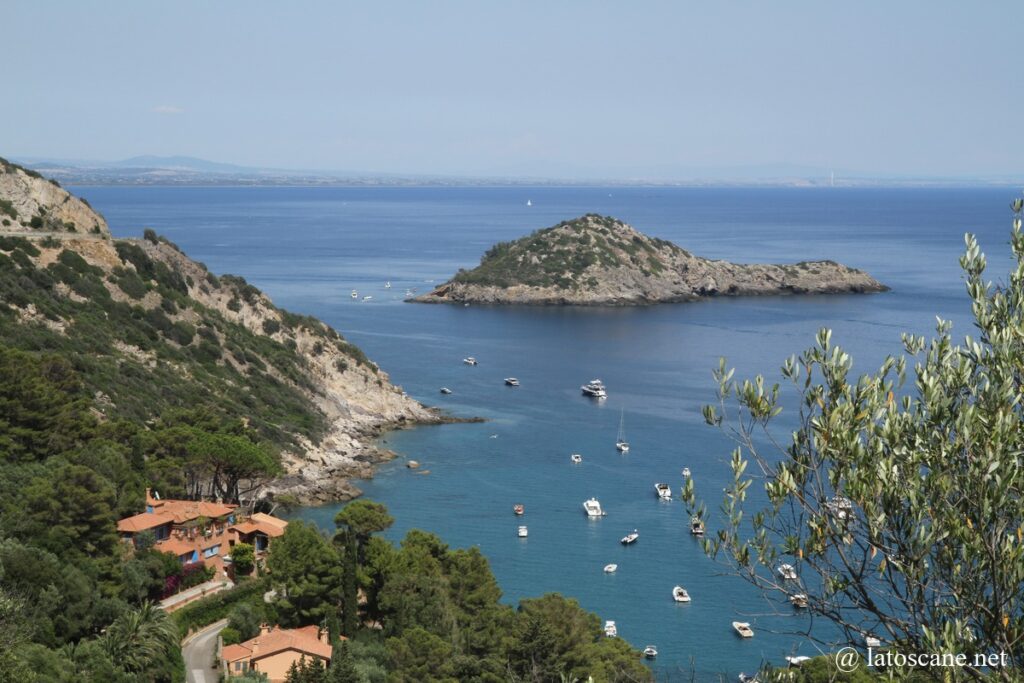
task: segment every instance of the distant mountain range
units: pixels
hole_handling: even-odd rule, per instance
[[[383,173],[375,172],[310,170],[244,166],[187,156],[141,155],[116,161],[47,158],[41,157],[18,157],[13,160],[29,166],[62,183],[76,185],[286,185],[366,186],[565,185],[760,186],[919,186],[1014,185],[1024,182],[1023,176],[919,177],[907,175],[881,175],[855,171],[789,164],[771,164],[736,166],[689,166],[668,164],[643,167],[588,168],[569,165],[549,167],[544,176],[524,167],[506,166],[497,172],[459,175]]]

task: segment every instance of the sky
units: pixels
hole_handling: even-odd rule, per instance
[[[1024,2],[914,1],[635,2],[499,0],[331,2],[232,1],[204,2],[2,0],[0,14],[4,46],[3,96],[0,100],[0,156],[114,160],[139,155],[185,155],[249,166],[379,173],[587,178],[663,178],[708,173],[708,169],[756,168],[771,175],[799,166],[877,176],[955,177],[1024,176],[1024,90],[1021,86]]]

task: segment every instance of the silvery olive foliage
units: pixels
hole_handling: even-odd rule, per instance
[[[806,595],[810,612],[839,626],[850,646],[863,647],[868,636],[902,652],[1007,653],[1009,665],[995,674],[1010,681],[1024,668],[1024,505],[1022,494],[1024,343],[1024,239],[1021,226],[1022,200],[1014,201],[1010,244],[1016,263],[1006,282],[995,284],[985,280],[986,259],[973,235],[965,235],[966,249],[960,261],[977,331],[956,345],[949,322],[939,319],[932,339],[904,333],[902,354],[888,357],[874,373],[852,377],[853,359],[822,328],[814,347],[785,361],[781,374],[799,396],[794,429],[789,440],[777,441],[774,424],[782,411],[780,384],[768,385],[763,376],[739,382],[723,358],[716,372],[718,404],[704,407],[705,421],[727,432],[736,443],[731,459],[733,478],[721,502],[721,516],[709,520],[706,553],[727,563],[753,584],[782,596]],[[683,494],[694,515],[709,517],[689,480]],[[748,497],[753,486],[763,487],[768,504],[754,507]],[[943,676],[980,677],[983,673],[970,666]],[[778,566],[790,563],[797,572],[796,580],[781,578]]]

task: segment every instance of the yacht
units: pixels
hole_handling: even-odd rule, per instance
[[[524,513],[524,508],[523,504],[515,504],[513,508],[514,514],[521,517]]]
[[[531,207],[532,205],[532,201],[529,199],[528,198],[526,205],[526,206]]]
[[[365,301],[369,301],[373,299],[373,296],[371,295],[367,295],[362,297],[362,301],[367,302]]]
[[[616,449],[620,452],[624,453],[628,452],[630,447],[625,438],[624,423],[624,409],[620,414],[620,422],[618,434],[616,440]]]
[[[617,629],[616,625],[614,621],[609,620],[605,622],[604,629],[606,637],[612,638],[617,637]]]
[[[635,528],[634,531],[628,534],[619,541],[624,545],[628,545],[632,544],[636,542],[639,536],[638,532]]]
[[[387,289],[390,289],[392,286],[390,282],[391,281],[387,281],[384,286],[386,290]]]
[[[746,622],[740,622],[736,621],[731,624],[740,637],[747,638],[753,637],[754,633],[750,626],[750,624]]]
[[[523,525],[518,527],[518,531],[517,533],[519,538],[524,538],[528,537],[528,530],[527,526]]]
[[[872,649],[876,649],[880,648],[882,644],[880,639],[876,637],[872,636],[866,636],[864,641],[866,647]]]
[[[606,388],[600,379],[592,379],[590,382],[581,386],[581,390],[583,395],[594,398],[603,399],[607,397]]]
[[[698,517],[695,516],[691,518],[690,529],[690,533],[693,535],[702,537],[705,532],[705,527],[703,521]]]
[[[579,454],[571,454],[570,458],[572,463],[577,464],[581,463],[582,461],[582,456]]]
[[[812,658],[808,656],[799,655],[797,656],[786,656],[785,659],[790,666],[798,667]]]
[[[654,659],[658,653],[656,647],[652,645],[647,645],[643,651],[644,656],[648,659]]]
[[[463,359],[463,363],[469,365],[474,366],[478,365],[478,361],[473,357],[467,357]]]
[[[675,602],[683,603],[690,602],[691,599],[688,593],[683,587],[679,586],[675,586],[672,592],[673,598]]]
[[[795,581],[798,577],[794,566],[790,564],[782,564],[777,569],[778,574],[785,580],[790,580]]]
[[[792,605],[796,608],[800,609],[804,609],[808,607],[808,595],[800,593],[802,594],[793,594],[789,599]]]
[[[350,294],[351,298],[356,299],[359,297],[357,290],[353,289]]]
[[[504,382],[507,386],[518,387],[520,384],[518,379],[513,377],[504,378]]]
[[[683,478],[690,478],[691,476],[691,472],[689,468],[688,467],[684,467],[681,472]]]
[[[615,573],[617,570],[617,564],[612,563],[605,566],[603,571],[606,573]]]
[[[656,483],[654,486],[657,496],[662,500],[671,500],[672,497],[671,488],[668,484],[662,483]]]
[[[591,498],[583,503],[583,507],[588,517],[601,517],[606,515],[605,511],[603,511],[599,502],[596,498]]]
[[[826,506],[837,519],[844,520],[852,514],[853,510],[853,504],[851,500],[843,496],[835,496],[826,502]]]
[[[745,673],[741,672],[738,677],[739,683],[759,683],[759,681],[756,677],[756,675],[752,676]]]
[[[452,390],[446,387],[442,387],[440,390],[440,394],[448,395],[452,393]]]

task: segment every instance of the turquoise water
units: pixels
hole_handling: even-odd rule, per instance
[[[781,661],[785,654],[816,654],[805,630],[828,640],[828,625],[795,613],[779,598],[766,599],[706,557],[688,533],[683,504],[656,500],[653,483],[669,482],[678,494],[681,467],[691,468],[698,491],[714,509],[729,478],[729,440],[703,424],[699,407],[715,398],[710,371],[724,354],[743,376],[776,371],[785,357],[810,345],[819,326],[834,328],[833,340],[852,352],[858,371],[868,371],[899,348],[899,332],[929,333],[936,314],[952,320],[959,335],[972,333],[957,262],[965,230],[979,233],[995,280],[1008,270],[1009,190],[472,188],[74,188],[107,216],[116,235],[137,235],[152,226],[216,272],[240,273],[286,308],[322,317],[358,344],[415,398],[465,416],[484,416],[490,421],[389,433],[382,441],[403,456],[360,485],[369,497],[386,503],[398,521],[388,535],[396,540],[412,527],[434,531],[452,546],[478,545],[490,560],[508,601],[558,590],[618,625],[620,634],[638,647],[654,643],[661,653],[653,666],[665,680],[687,680],[691,665],[701,681]],[[461,267],[472,267],[488,245],[589,211],[613,215],[704,256],[751,262],[830,258],[867,270],[894,289],[890,293],[866,296],[752,298],[632,309],[511,308],[427,306],[400,303],[407,287],[423,291]],[[579,384],[600,376],[609,387],[609,400],[599,404],[580,396]],[[298,512],[329,530],[337,505]],[[609,515],[594,521],[584,518],[581,502],[598,496]],[[621,410],[632,450],[621,456],[613,447]],[[750,620],[757,635],[744,642],[734,636],[729,622]],[[677,606],[670,598],[675,584],[688,588],[694,602]],[[636,527],[641,537],[635,545],[623,548],[617,540]],[[406,458],[418,459],[427,475],[404,468]],[[351,289],[374,296],[369,303],[350,299]],[[519,501],[527,506],[524,518],[513,517],[511,507]],[[504,387],[502,377],[518,376],[522,387]],[[519,523],[529,525],[529,539],[516,538]],[[480,359],[477,368],[460,363],[469,354]],[[611,561],[620,565],[614,576],[601,571]],[[568,460],[575,451],[585,458],[578,466]]]

